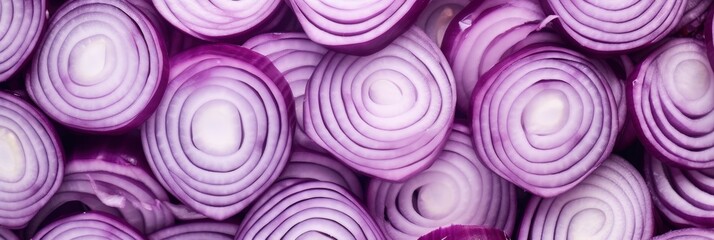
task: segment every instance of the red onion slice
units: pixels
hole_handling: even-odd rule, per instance
[[[349,168],[345,166],[335,159],[330,156],[320,153],[312,152],[298,149],[292,152],[289,162],[281,174],[280,179],[298,178],[299,179],[310,179],[334,183],[350,191],[358,199],[363,199],[363,190],[360,181],[355,173]]]
[[[73,239],[104,239],[127,240],[140,240],[145,238],[140,233],[124,222],[111,216],[96,212],[87,212],[58,220],[45,227],[41,230],[31,239],[42,240]]]
[[[9,94],[0,91],[0,163],[0,223],[0,227],[15,229],[24,227],[31,219],[59,188],[64,170],[64,166],[62,149],[51,123],[41,112],[22,100]]]
[[[690,228],[686,229],[683,229],[671,231],[667,233],[652,238],[652,240],[714,240],[714,230],[710,229],[698,228]]]
[[[0,21],[0,59],[0,83],[12,77],[26,61],[35,47],[45,25],[47,5],[45,0],[4,0],[0,2],[0,13],[3,17]]]
[[[235,239],[239,240],[248,239],[359,239],[382,240],[386,239],[367,212],[355,198],[345,189],[333,183],[310,180],[286,179],[276,183],[256,202],[254,207],[249,211],[241,225]]]
[[[286,81],[268,59],[250,50],[238,46],[222,44],[200,46],[174,56],[171,61],[171,74],[167,90],[157,110],[142,128],[142,140],[147,158],[155,175],[163,186],[185,204],[212,219],[223,220],[239,212],[260,195],[278,176],[287,162],[291,149],[294,120],[293,98]]]
[[[679,31],[685,34],[696,32],[705,21],[706,18],[713,1],[711,0],[687,0],[686,7],[685,11],[677,27]]]
[[[427,6],[416,21],[415,25],[422,29],[437,46],[441,46],[444,35],[449,24],[452,20],[465,6],[471,2],[471,0],[431,0]]]
[[[520,227],[519,239],[650,239],[653,233],[654,225],[652,203],[644,181],[635,168],[620,157],[613,155],[577,186],[558,196],[550,198],[533,197],[529,202]]]
[[[47,33],[43,38],[27,77],[27,91],[40,108],[52,118],[64,125],[81,131],[97,133],[121,133],[137,127],[145,121],[156,107],[165,87],[167,73],[166,56],[161,33],[139,8],[125,1],[111,0],[78,0],[65,3],[52,18]]]
[[[539,196],[546,197],[555,196],[575,186],[604,161],[612,150],[618,132],[620,112],[613,87],[614,74],[604,63],[592,60],[572,50],[550,45],[533,45],[506,58],[484,75],[474,90],[472,101],[472,128],[476,152],[487,166],[502,177]]]
[[[187,223],[173,226],[163,229],[148,236],[148,240],[195,240],[199,239],[222,240],[233,240],[238,229],[238,225],[230,223],[214,222],[205,221],[201,222]]]
[[[388,47],[377,53],[364,57],[328,52],[317,67],[308,84],[304,106],[304,121],[306,134],[314,141],[353,169],[378,178],[397,181],[406,179],[429,166],[443,147],[454,118],[455,90],[453,76],[444,56],[422,31],[414,27],[397,39]]]
[[[19,240],[19,238],[11,231],[7,229],[0,228],[0,240]]]
[[[631,84],[628,84],[630,111],[633,117],[640,139],[650,152],[657,158],[669,164],[687,168],[714,168],[714,73],[706,56],[704,44],[694,39],[674,39],[656,49],[642,62],[631,76]]]
[[[447,227],[439,228],[433,231],[426,235],[419,237],[418,240],[448,240],[452,239],[467,240],[508,240],[507,236],[502,230],[490,228],[486,228],[478,226],[458,225],[454,225]]]

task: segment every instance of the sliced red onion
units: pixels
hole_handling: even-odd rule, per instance
[[[19,238],[11,231],[7,229],[0,228],[0,240],[19,240]]]
[[[478,226],[458,225],[452,225],[448,227],[439,228],[425,235],[418,238],[418,240],[449,240],[453,239],[464,240],[507,240],[509,239],[505,233],[501,230],[492,228],[486,228]]]
[[[305,95],[304,112],[305,131],[310,138],[353,169],[378,178],[397,181],[406,179],[431,165],[444,145],[453,121],[456,98],[453,76],[446,60],[434,43],[418,28],[413,27],[382,51],[365,57],[329,52],[318,65],[308,84]]]
[[[307,151],[298,149],[292,152],[289,162],[278,179],[287,179],[291,178],[306,179],[312,179],[321,181],[332,182],[350,191],[358,199],[363,199],[363,190],[360,181],[355,173],[350,169],[342,164],[337,160],[325,154]]]
[[[0,52],[0,82],[5,81],[15,74],[26,61],[35,47],[39,39],[45,24],[47,7],[46,0],[4,0],[0,2],[0,14],[2,18],[0,22]]]
[[[450,23],[445,33],[442,48],[453,69],[457,87],[458,108],[463,112],[468,112],[472,91],[482,75],[503,58],[510,48],[522,41],[532,33],[542,28],[545,23],[541,23],[546,17],[537,1],[509,0],[493,0],[491,1],[475,1],[465,7]]]
[[[431,0],[427,6],[416,21],[415,25],[422,29],[429,37],[429,38],[439,46],[441,46],[447,27],[451,21],[465,6],[471,2],[471,0]]]
[[[288,81],[294,97],[296,111],[297,123],[294,140],[297,144],[310,149],[318,151],[325,151],[307,136],[304,129],[303,112],[303,107],[305,91],[308,82],[316,67],[327,51],[327,49],[316,43],[311,41],[304,33],[270,33],[256,36],[248,40],[243,46],[259,53],[269,58],[277,68],[283,73],[283,77]]]
[[[683,0],[659,1],[654,0],[636,1],[591,1],[569,0],[543,0],[543,6],[547,12],[558,16],[557,25],[569,38],[582,47],[590,51],[607,54],[627,53],[652,44],[662,39],[676,29],[686,8],[687,1]]]
[[[687,229],[683,229],[671,231],[667,233],[655,237],[651,240],[714,240],[714,229],[694,228],[689,228]]]
[[[238,225],[230,223],[216,222],[205,221],[203,222],[196,222],[177,225],[166,228],[147,236],[149,240],[196,240],[200,239],[213,240],[233,240],[238,229]]]
[[[330,49],[343,53],[365,56],[377,52],[384,48],[410,28],[429,1],[423,0],[373,1],[365,1],[325,0],[316,1],[308,0],[287,0],[297,17],[306,34],[314,41]]]
[[[488,167],[501,176],[538,196],[547,197],[555,196],[573,187],[604,161],[612,150],[619,129],[621,108],[615,94],[614,74],[604,63],[592,60],[575,51],[551,45],[533,45],[506,58],[483,76],[474,90],[472,116],[472,127],[476,152]]]
[[[238,39],[243,39],[256,33],[266,30],[266,25],[277,19],[282,9],[286,7],[281,0],[213,1],[197,0],[152,0],[160,14],[169,22],[176,27],[193,36],[200,39],[210,41],[230,41]]]
[[[443,151],[431,167],[401,183],[396,183],[375,179],[370,182],[367,194],[367,203],[368,209],[384,233],[393,239],[415,239],[439,227],[455,224],[476,225],[496,228],[512,233],[516,218],[516,191],[515,186],[497,175],[481,163],[473,149],[470,129],[463,124],[455,124]]]
[[[669,164],[689,168],[714,168],[714,73],[706,56],[704,44],[694,39],[674,39],[661,46],[647,57],[638,67],[631,77],[631,84],[628,84],[630,111],[636,126],[640,139],[651,153],[657,158]]]
[[[345,189],[334,183],[302,179],[287,179],[275,183],[255,204],[241,224],[235,240],[250,239],[358,239],[387,240],[372,219],[359,202]]]
[[[654,224],[652,203],[644,180],[634,167],[618,156],[613,155],[577,186],[562,194],[552,198],[533,197],[528,204],[520,228],[519,239],[649,239],[653,236]]]
[[[681,18],[677,27],[679,30],[685,34],[696,32],[699,28],[704,22],[711,6],[713,1],[711,0],[686,0],[686,8],[684,13]]]
[[[59,188],[64,170],[64,166],[62,149],[51,123],[41,112],[31,105],[12,95],[0,91],[0,227],[15,229],[24,227],[31,219]]]
[[[50,20],[50,26],[42,41],[27,77],[27,89],[30,96],[50,117],[64,125],[81,131],[97,133],[120,133],[136,128],[145,121],[154,110],[165,88],[167,72],[166,54],[161,33],[143,11],[126,1],[108,0],[79,0],[66,2]]]
[[[142,128],[142,140],[147,158],[154,173],[163,186],[182,202],[207,217],[217,220],[223,220],[239,212],[260,195],[278,176],[287,162],[291,149],[294,118],[293,100],[288,84],[268,59],[257,53],[239,46],[223,44],[201,45],[173,57],[171,61],[171,73],[167,90],[157,110]]]
[[[127,240],[140,240],[145,239],[141,234],[126,223],[109,215],[97,212],[87,212],[58,220],[46,226],[31,239],[36,240],[80,239],[104,239]]]

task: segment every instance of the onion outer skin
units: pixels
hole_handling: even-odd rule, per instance
[[[630,82],[627,86],[629,110],[637,130],[638,137],[646,148],[654,157],[674,166],[682,168],[699,169],[714,167],[714,73],[704,53],[704,44],[694,39],[673,39],[660,46],[646,58],[642,62],[630,76]],[[681,75],[681,79],[672,78]]]
[[[450,239],[473,240],[508,240],[507,234],[498,229],[489,228],[485,228],[480,226],[458,225],[451,225],[451,226],[439,228],[425,235],[418,238],[418,240],[441,240]]]
[[[521,225],[518,239],[522,240],[531,239],[570,239],[574,238],[601,239],[651,239],[654,229],[654,222],[652,202],[644,180],[633,166],[618,156],[612,155],[600,167],[577,186],[562,194],[553,198],[543,198],[535,196],[529,200]],[[611,222],[623,218],[627,222]],[[582,232],[570,232],[574,229]],[[611,235],[613,231],[617,231],[616,235]],[[608,218],[602,220],[603,215]],[[609,201],[619,201],[614,203]]]
[[[1,45],[0,50],[0,82],[6,81],[18,71],[24,64],[35,48],[45,26],[47,6],[46,0],[10,0],[0,2],[0,9],[9,15],[19,14],[21,17],[13,17],[3,24],[6,28],[1,30],[3,34],[0,38]],[[18,6],[22,8],[17,10]]]
[[[364,199],[362,186],[356,174],[349,168],[341,163],[336,159],[326,154],[308,151],[301,149],[297,149],[292,152],[289,161],[280,176],[278,180],[284,179],[297,178],[311,179],[321,181],[330,182],[338,185],[350,191],[356,198],[360,200]]]
[[[295,120],[292,96],[287,82],[267,58],[243,47],[225,44],[211,44],[193,48],[173,57],[171,61],[171,74],[166,93],[157,110],[142,128],[142,142],[145,153],[152,170],[161,184],[182,202],[197,212],[215,220],[223,220],[239,212],[254,200],[275,181],[287,162],[291,149]],[[180,130],[191,129],[189,134]]]
[[[71,236],[75,238],[90,237],[95,237],[109,239],[134,240],[140,240],[145,238],[137,231],[124,222],[109,215],[97,212],[88,212],[60,219],[46,226],[37,233],[32,239],[43,240],[60,239],[64,236]]]
[[[11,231],[7,229],[0,228],[0,239],[3,240],[19,240],[19,238]]]
[[[35,107],[17,97],[0,91],[0,138],[0,149],[4,149],[2,157],[5,162],[2,176],[0,176],[0,196],[4,196],[0,203],[0,227],[14,229],[23,228],[59,188],[62,181],[65,166],[64,161],[64,155],[57,135],[50,121]],[[16,172],[21,170],[22,175]]]
[[[652,240],[710,240],[714,239],[714,230],[701,228],[689,228],[685,229],[682,229],[671,231],[661,235],[652,238]]]
[[[148,236],[148,240],[186,240],[201,239],[224,240],[232,240],[238,230],[238,225],[230,223],[204,221],[202,222],[194,222],[177,225],[165,228]]]
[[[508,233],[512,233],[516,220],[516,189],[514,185],[494,173],[479,160],[474,151],[469,127],[456,122],[443,151],[431,167],[401,183],[394,183],[374,178],[369,185],[367,201],[367,209],[385,234],[392,239],[414,239],[426,234],[435,228],[455,224],[476,225],[491,228],[499,229]]]
[[[331,236],[336,239],[358,239],[383,240],[387,239],[379,229],[367,212],[355,198],[345,189],[333,183],[302,179],[287,179],[275,183],[255,204],[248,213],[242,223],[236,236],[235,240],[250,239],[315,239],[319,237]]]

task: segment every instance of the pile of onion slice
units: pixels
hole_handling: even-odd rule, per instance
[[[360,203],[345,189],[334,183],[303,179],[286,179],[275,183],[269,190],[265,192],[248,213],[242,223],[236,236],[235,240],[252,239],[324,239],[328,237],[332,239],[356,239],[387,240],[379,228]]]
[[[452,226],[439,228],[425,235],[418,238],[418,240],[488,240],[509,240],[508,236],[501,230],[492,228],[487,228],[479,226],[467,225],[450,225]]]
[[[591,1],[569,0],[544,0],[543,6],[548,13],[558,16],[557,25],[563,32],[577,44],[590,51],[606,54],[625,53],[650,45],[662,39],[676,29],[685,11],[688,1],[682,0],[661,1],[653,0],[646,0],[633,2],[629,1]]]
[[[303,33],[269,33],[256,36],[245,42],[243,46],[259,53],[270,59],[289,84],[295,103],[297,122],[297,126],[294,138],[294,142],[303,147],[318,151],[324,151],[306,135],[304,128],[303,113],[303,107],[305,91],[308,82],[316,67],[327,51],[327,49],[312,41]]]
[[[456,98],[453,76],[444,56],[422,31],[414,27],[378,53],[363,57],[332,52],[327,53],[317,67],[308,84],[305,95],[304,112],[305,131],[311,139],[352,168],[372,176],[388,180],[404,180],[429,166],[443,147],[453,122]]]
[[[0,229],[0,239],[5,240],[19,240],[19,238],[11,231],[7,229],[1,228]]]
[[[98,212],[86,212],[58,220],[42,228],[32,239],[41,240],[68,239],[104,239],[127,240],[140,240],[145,239],[141,234],[126,223],[109,215]]]
[[[290,158],[279,179],[297,178],[310,179],[334,183],[348,190],[358,199],[362,200],[364,194],[360,180],[352,170],[342,164],[337,160],[328,155],[320,153],[298,149],[293,151]]]
[[[682,229],[671,231],[661,235],[652,238],[652,240],[709,240],[714,239],[714,230],[710,229],[700,228],[688,228],[686,229]]]
[[[163,229],[148,236],[148,240],[195,240],[199,239],[222,240],[233,240],[238,229],[238,225],[231,223],[204,221],[194,222],[177,225]]]
[[[7,80],[24,64],[29,56],[32,52],[39,39],[45,24],[47,7],[46,0],[5,0],[0,2],[0,9],[2,12],[3,18],[0,24],[0,55],[0,82]]]
[[[645,182],[635,168],[622,158],[612,155],[595,171],[577,186],[564,193],[552,198],[532,197],[528,204],[520,228],[519,239],[651,239],[654,230],[653,207]]]
[[[213,44],[191,49],[173,57],[171,61],[171,74],[167,90],[157,110],[142,128],[142,141],[149,164],[162,185],[182,202],[203,215],[216,220],[223,220],[239,212],[255,199],[275,181],[287,162],[291,148],[295,121],[292,95],[287,82],[267,58],[243,47],[224,44]]]
[[[0,227],[15,229],[24,227],[30,220],[60,187],[64,170],[64,163],[62,149],[51,123],[41,112],[19,98],[0,91],[0,135],[0,158],[2,162],[0,166],[0,205]]]
[[[415,22],[415,25],[421,28],[429,37],[429,38],[439,46],[441,46],[444,35],[449,24],[452,20],[465,6],[471,2],[471,0],[435,0],[430,2]]]
[[[502,177],[539,196],[546,197],[555,196],[575,186],[604,161],[612,150],[619,130],[621,112],[613,86],[613,73],[604,63],[592,60],[575,51],[552,45],[536,45],[525,48],[506,58],[483,76],[474,90],[472,101],[472,128],[474,139],[474,149],[487,166]]]
[[[687,168],[714,168],[714,73],[705,53],[705,48],[702,42],[692,39],[674,39],[661,46],[644,59],[631,76],[631,82],[628,86],[630,110],[640,139],[654,157],[669,164]]]
[[[410,28],[422,11],[428,5],[428,0],[368,1],[323,0],[319,1],[305,0],[286,0],[290,4],[306,34],[314,41],[330,49],[344,53],[358,55],[368,55],[376,52],[386,47],[391,42]]]
[[[116,133],[125,132],[142,124],[155,109],[165,88],[167,72],[166,54],[161,33],[143,11],[126,1],[100,0],[78,0],[65,3],[52,18],[35,56],[27,78],[27,91],[31,97],[46,114],[63,125],[85,132],[102,133]]]
[[[384,233],[393,239],[415,239],[439,227],[454,224],[478,225],[500,229],[508,233],[512,233],[516,218],[516,191],[515,186],[497,175],[481,163],[474,152],[469,128],[459,123],[455,124],[444,149],[431,167],[400,184],[376,179],[371,182],[367,193],[367,208]]]

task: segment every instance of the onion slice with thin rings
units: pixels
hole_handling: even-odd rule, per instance
[[[0,13],[3,17],[0,23],[0,54],[0,82],[6,81],[20,69],[34,50],[45,26],[47,6],[46,0],[4,0],[0,2]]]

